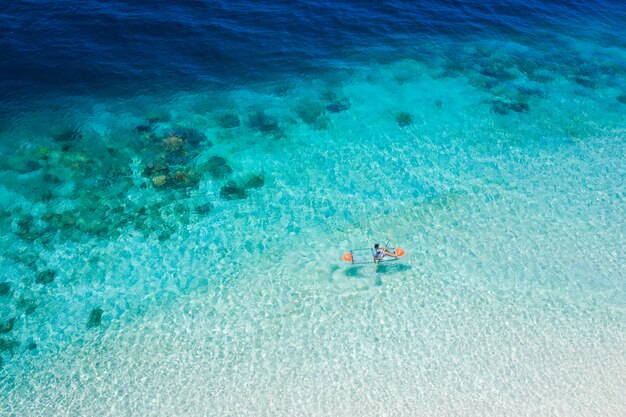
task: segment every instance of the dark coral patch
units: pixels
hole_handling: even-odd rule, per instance
[[[320,103],[312,101],[303,101],[298,104],[295,110],[296,114],[307,124],[311,125],[315,124],[319,117],[323,114],[325,110],[324,106]]]
[[[204,215],[209,214],[213,209],[213,204],[209,202],[205,203],[195,207],[194,210],[197,214]]]
[[[508,114],[512,111],[519,113],[523,113],[528,112],[530,108],[528,104],[524,102],[507,102],[500,100],[493,100],[491,103],[491,111],[497,114],[504,115]]]
[[[232,168],[230,167],[225,159],[219,156],[213,156],[207,161],[206,168],[210,175],[215,179],[220,179],[224,178],[229,175],[233,172]]]
[[[349,104],[348,104],[344,102],[333,102],[335,103],[331,103],[326,106],[326,110],[330,112],[331,113],[337,113],[345,111],[349,109]]]
[[[229,181],[226,185],[222,186],[220,190],[220,195],[223,199],[228,200],[238,200],[247,198],[247,193],[245,189],[239,186],[233,181]]]
[[[203,143],[208,146],[212,146],[212,143],[208,142],[205,134],[193,128],[189,127],[174,127],[174,135],[184,140],[185,143],[194,148],[198,146]]]
[[[0,282],[0,296],[6,296],[10,294],[11,292],[11,283],[7,282]]]
[[[583,76],[578,76],[574,78],[575,82],[580,85],[587,88],[594,88],[596,85],[595,81],[587,77]]]
[[[12,353],[15,351],[13,350],[19,346],[19,345],[14,339],[2,338],[0,338],[0,353],[3,352],[8,351]]]
[[[244,184],[244,188],[260,188],[264,186],[265,182],[264,180],[264,176],[260,174],[255,174],[248,177]]]
[[[103,311],[101,308],[93,308],[90,313],[88,319],[87,323],[87,327],[88,329],[92,328],[97,327],[101,324],[101,322]]]
[[[200,176],[193,171],[178,171],[169,177],[168,183],[172,186],[176,188],[188,188],[197,186],[200,180]]]
[[[56,271],[49,269],[45,269],[47,270],[40,271],[37,275],[35,280],[37,283],[46,285],[51,283],[53,282],[56,275]]]
[[[278,124],[277,120],[275,117],[268,115],[262,111],[258,111],[249,117],[249,126],[254,129],[262,133],[278,138],[285,136],[283,131]]]
[[[54,135],[54,140],[58,142],[64,143],[73,142],[80,140],[83,136],[81,129],[78,127],[72,127],[65,130],[58,134]]]
[[[35,311],[38,306],[37,302],[33,299],[25,298],[20,298],[17,302],[16,304],[18,309],[20,309],[24,310],[25,314],[30,314]]]
[[[225,129],[235,128],[240,126],[240,120],[237,114],[233,113],[225,113],[216,117],[216,121],[219,126]]]
[[[15,321],[15,317],[13,317],[4,322],[0,322],[0,334],[4,334],[7,333],[13,329]]]
[[[617,97],[617,101],[623,104],[626,104],[626,94],[622,94]]]
[[[395,118],[397,123],[399,127],[405,127],[411,125],[413,122],[412,115],[407,112],[400,112],[396,114]]]
[[[143,175],[147,177],[151,177],[157,175],[165,175],[169,173],[170,167],[165,163],[161,161],[156,161],[145,166],[143,171]]]

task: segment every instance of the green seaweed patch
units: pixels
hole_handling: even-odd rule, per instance
[[[57,272],[51,269],[45,269],[47,270],[40,271],[37,275],[35,281],[39,284],[47,285],[53,282],[55,278]]]
[[[621,103],[626,105],[626,94],[621,94],[617,97],[617,101]]]
[[[400,112],[396,114],[395,118],[397,123],[399,127],[405,127],[410,125],[413,123],[413,119],[411,114],[407,112]]]
[[[222,128],[226,129],[230,129],[235,128],[240,126],[240,121],[239,116],[235,113],[224,113],[219,115],[215,119],[216,123]]]
[[[220,195],[222,199],[227,200],[239,200],[247,198],[247,193],[245,189],[239,186],[233,181],[228,181],[226,185],[225,185],[220,188]]]
[[[89,315],[88,320],[86,325],[88,329],[94,328],[100,326],[103,313],[102,309],[98,307],[92,309]]]
[[[253,188],[260,188],[264,186],[265,184],[264,176],[261,174],[254,174],[249,176],[246,180],[244,184],[244,188],[248,189]]]
[[[225,158],[218,156],[213,156],[206,162],[205,168],[214,179],[222,179],[233,173],[233,171]]]
[[[0,282],[0,296],[9,296],[11,293],[11,283],[9,282]]]
[[[15,317],[13,317],[3,322],[0,322],[0,334],[5,334],[9,332],[13,329],[15,322]]]

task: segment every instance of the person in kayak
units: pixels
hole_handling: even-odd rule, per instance
[[[376,243],[373,248],[371,252],[374,260],[377,264],[386,256],[388,256],[397,257],[395,251],[391,251],[385,247],[381,247],[378,243]]]
[[[391,256],[397,258],[395,251],[391,251],[386,247],[382,247],[377,243],[375,243],[373,248],[371,252],[375,263],[375,268],[374,272],[376,272],[380,262],[385,256]]]

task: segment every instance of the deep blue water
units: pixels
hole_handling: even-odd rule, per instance
[[[103,1],[31,0],[5,2],[0,10],[3,29],[0,33],[0,101],[9,108],[31,100],[61,93],[84,95],[133,95],[191,88],[207,83],[226,86],[333,68],[329,61],[340,59],[361,60],[391,59],[393,55],[419,54],[420,45],[427,41],[435,43],[442,39],[495,38],[506,36],[530,42],[543,42],[561,31],[577,30],[594,41],[624,45],[624,27],[626,8],[622,2],[610,1],[404,1],[227,1]],[[379,56],[375,56],[376,45],[396,45]],[[554,47],[558,48],[557,39],[552,39]]]

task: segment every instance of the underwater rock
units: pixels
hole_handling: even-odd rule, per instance
[[[520,113],[524,112],[524,113],[529,111],[529,105],[524,102],[507,102],[500,100],[493,100],[491,103],[491,108],[494,113],[502,115],[505,115],[512,111]]]
[[[216,117],[216,121],[219,126],[225,129],[229,129],[241,126],[240,125],[240,120],[237,114],[233,113],[225,113]]]
[[[222,186],[220,190],[220,195],[223,199],[228,200],[234,200],[245,199],[247,196],[245,189],[240,187],[233,181],[229,181],[226,185]]]
[[[162,146],[166,152],[177,152],[183,149],[184,141],[183,139],[173,135],[170,136],[162,140]]]
[[[78,140],[82,139],[82,133],[80,127],[72,127],[66,130],[65,130],[59,134],[54,135],[54,140],[57,142],[65,143],[78,141]]]
[[[204,215],[209,214],[213,209],[213,205],[210,201],[201,205],[195,207],[194,210],[197,214]]]
[[[157,161],[147,165],[141,173],[146,177],[151,177],[157,175],[165,175],[169,173],[170,169],[168,165],[161,161]]]
[[[399,127],[405,127],[411,125],[413,121],[412,116],[407,112],[401,112],[396,114],[395,118],[397,123]]]
[[[37,283],[45,285],[49,284],[53,282],[56,275],[56,271],[49,269],[45,269],[47,270],[40,271],[37,275],[35,280],[36,282]]]
[[[224,178],[232,173],[233,171],[224,158],[217,156],[213,156],[207,161],[206,168],[212,178],[216,179],[220,179]]]
[[[87,324],[87,328],[90,329],[96,327],[97,327],[101,324],[101,320],[103,312],[104,311],[100,308],[93,308],[90,313],[88,319]]]
[[[28,342],[27,349],[31,351],[37,349],[37,344],[36,342],[31,340],[31,341]]]
[[[336,102],[329,104],[328,104],[325,109],[331,113],[337,113],[345,111],[349,109],[349,105],[343,102]]]
[[[15,348],[16,348],[20,345],[13,339],[3,338],[0,338],[0,353],[7,351],[13,353]]]
[[[245,183],[244,184],[244,188],[259,188],[263,187],[265,183],[264,180],[264,176],[260,174],[255,174],[250,176],[249,176]]]
[[[626,94],[622,94],[617,97],[617,101],[623,104],[626,104]]]
[[[10,294],[11,290],[11,283],[9,282],[0,282],[0,296],[6,296]]]
[[[12,330],[14,326],[15,321],[15,317],[13,317],[4,322],[0,322],[0,334],[5,334]]]
[[[278,124],[277,120],[272,116],[267,115],[262,111],[258,111],[249,117],[249,126],[254,129],[259,131],[259,132],[273,136],[276,138],[285,137],[284,133]]]

